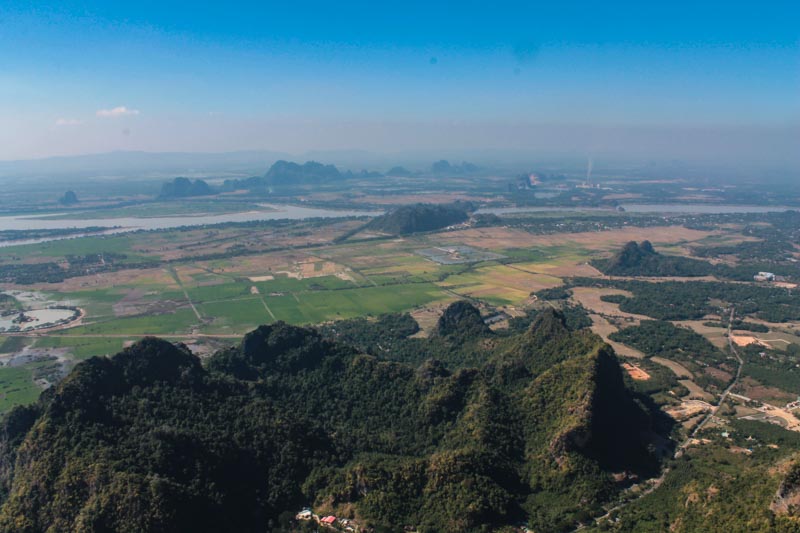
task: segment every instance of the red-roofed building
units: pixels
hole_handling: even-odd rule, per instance
[[[336,521],[336,517],[331,515],[324,517],[320,520],[321,523],[331,525],[335,523]]]

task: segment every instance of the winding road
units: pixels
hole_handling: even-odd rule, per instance
[[[734,315],[735,309],[731,307],[728,329],[728,344],[731,352],[736,358],[738,362],[738,367],[735,377],[727,388],[722,393],[716,405],[701,421],[679,447],[675,453],[675,459],[681,456],[684,450],[695,436],[718,412],[724,403],[731,391],[738,383],[740,379],[744,364],[743,360],[736,349],[736,346],[732,338],[732,326],[734,319]]]

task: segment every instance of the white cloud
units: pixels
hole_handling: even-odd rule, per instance
[[[125,106],[120,106],[110,109],[102,109],[97,111],[96,114],[99,117],[108,118],[112,118],[124,116],[137,115],[140,113],[139,110],[134,109],[130,109]]]
[[[66,118],[58,118],[55,122],[55,126],[70,126],[79,125],[83,123],[83,121],[78,119]]]

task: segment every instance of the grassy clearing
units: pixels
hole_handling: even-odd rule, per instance
[[[449,276],[440,286],[471,297],[481,299],[495,305],[514,305],[523,303],[529,296],[531,292],[544,288],[556,286],[561,284],[561,279],[551,276],[521,271],[510,266],[493,264],[460,274]]]
[[[66,348],[75,359],[85,359],[93,356],[113,354],[119,352],[123,347],[125,339],[117,338],[81,338],[71,337],[64,335],[37,338],[35,345],[36,348]],[[133,335],[130,340],[137,339]]]
[[[229,283],[213,285],[191,287],[185,284],[185,288],[192,302],[196,303],[210,302],[244,297],[250,294],[251,283],[236,282],[234,283]]]
[[[353,282],[341,279],[335,276],[324,276],[300,279],[292,278],[285,275],[278,275],[273,280],[251,283],[247,286],[255,285],[262,294],[266,294],[278,292],[295,292],[319,290],[323,289],[326,290],[351,289],[355,286]]]
[[[32,370],[29,365],[17,367],[0,367],[0,412],[4,413],[16,405],[26,404],[35,402],[42,390],[33,382],[33,375]]]
[[[26,340],[24,337],[12,336],[4,337],[2,341],[0,341],[0,353],[13,353],[22,350],[26,344]]]
[[[109,288],[102,289],[68,292],[53,294],[52,296],[64,304],[75,305],[84,309],[90,317],[95,320],[114,316],[113,306],[121,300],[124,296],[126,291],[120,288]]]
[[[198,309],[204,317],[212,319],[211,323],[202,327],[203,333],[230,334],[245,333],[262,324],[273,322],[259,297],[253,297],[247,299],[199,304]]]
[[[111,335],[129,335],[136,336],[166,334],[181,334],[190,333],[193,327],[197,326],[198,321],[191,309],[179,309],[173,313],[145,316],[139,316],[111,319],[88,324],[63,331],[66,336],[106,334]]]
[[[4,257],[15,256],[25,258],[46,257],[60,259],[67,255],[84,255],[95,254],[103,252],[125,254],[129,257],[126,261],[139,261],[147,257],[133,252],[134,238],[128,235],[112,235],[108,236],[93,236],[74,239],[57,240],[41,243],[25,245],[11,246],[4,249]]]
[[[498,253],[504,255],[515,262],[523,261],[524,262],[543,262],[547,260],[549,254],[542,249],[538,248],[507,248],[503,249],[492,250]]]
[[[348,318],[364,315],[375,315],[383,313],[408,310],[448,297],[437,287],[431,283],[407,284],[406,285],[370,287],[332,291],[314,291],[276,296],[265,296],[266,303],[279,320],[297,324],[322,322],[328,320]]]

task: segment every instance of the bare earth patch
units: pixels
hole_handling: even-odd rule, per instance
[[[632,379],[636,380],[643,381],[649,380],[651,376],[645,371],[639,367],[635,365],[626,362],[621,365],[628,373]]]
[[[461,242],[466,245],[492,249],[531,246],[549,247],[554,246],[575,246],[589,250],[604,251],[615,249],[632,240],[650,240],[655,245],[679,243],[689,241],[697,241],[713,235],[721,235],[722,232],[694,230],[679,226],[640,228],[634,227],[595,232],[543,235],[536,235],[517,229],[497,227],[487,228],[475,228],[438,234],[437,237],[447,242]]]
[[[697,415],[712,409],[712,406],[706,402],[697,400],[687,400],[682,402],[679,406],[670,407],[664,410],[667,414],[677,421],[685,421]]]
[[[756,344],[762,346],[769,347],[769,345],[761,341],[757,338],[753,336],[747,335],[737,335],[733,334],[735,335],[731,335],[731,340],[738,346],[747,346],[752,344]]]
[[[174,280],[165,270],[158,268],[150,269],[135,269],[107,272],[86,276],[71,278],[56,284],[40,284],[25,286],[26,290],[35,289],[47,291],[71,292],[91,288],[103,288],[119,286],[142,285],[159,285],[171,289],[177,289],[178,287]]]
[[[678,382],[689,390],[689,395],[687,396],[691,399],[697,399],[709,401],[713,401],[713,396],[697,385],[694,381],[687,379],[683,379]]]
[[[733,374],[717,368],[709,367],[705,367],[704,370],[705,373],[715,378],[724,382],[728,382],[733,379]]]
[[[749,377],[746,377],[741,380],[741,385],[742,395],[746,396],[755,400],[762,401],[772,401],[778,403],[782,403],[789,402],[796,399],[796,396],[774,387],[768,387]]]
[[[615,353],[621,356],[640,359],[645,357],[643,353],[627,345],[611,340],[608,336],[619,329],[602,316],[595,314],[590,314],[593,324],[590,329],[601,338],[614,349]]]
[[[706,338],[716,347],[721,349],[727,347],[726,329],[703,325],[707,320],[700,320],[696,321],[677,321],[673,322],[676,326],[687,327]]]
[[[685,367],[679,363],[664,358],[658,357],[652,357],[650,360],[668,368],[679,378],[684,378],[693,379],[695,375]]]
[[[616,295],[633,296],[630,292],[618,289],[589,287],[576,287],[572,289],[573,299],[589,310],[602,315],[616,317],[621,317],[629,319],[636,323],[643,320],[650,320],[650,318],[643,315],[639,315],[625,312],[620,310],[618,304],[602,301],[600,296],[611,295]]]

